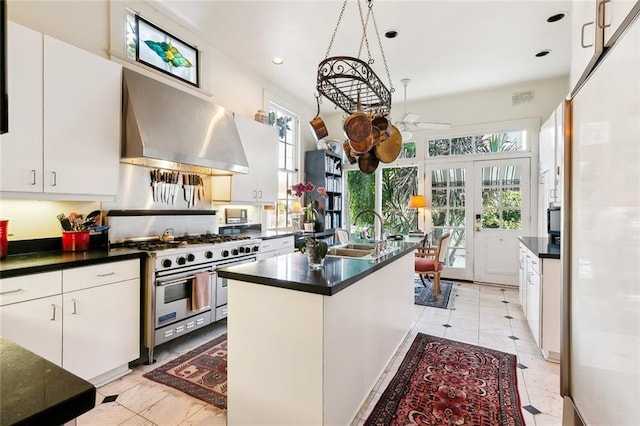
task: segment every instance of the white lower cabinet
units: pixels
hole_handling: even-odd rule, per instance
[[[562,278],[560,259],[540,258],[527,248],[524,244],[520,242],[520,301],[526,318],[536,343],[547,360],[559,362],[560,349]]]
[[[103,384],[129,372],[128,363],[139,357],[140,295],[139,260],[135,259],[4,279],[0,280],[0,335],[24,347],[71,372],[97,385]]]
[[[282,254],[293,253],[295,250],[294,236],[291,235],[283,237],[267,239],[262,241],[258,255],[258,260],[262,260]]]

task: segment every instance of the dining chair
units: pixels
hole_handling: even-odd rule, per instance
[[[349,234],[347,230],[340,228],[336,228],[334,233],[337,243],[344,243],[348,242],[349,238]]]
[[[447,253],[451,233],[449,232],[442,235],[438,240],[435,246],[429,246],[427,240],[427,235],[423,240],[422,244],[417,249],[414,262],[415,266],[414,271],[419,275],[423,285],[426,286],[426,284],[423,276],[433,276],[433,290],[432,292],[434,301],[440,296],[440,276],[445,264],[445,257]]]

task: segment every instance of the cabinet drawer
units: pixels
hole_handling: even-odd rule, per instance
[[[140,272],[140,264],[138,259],[123,261],[113,262],[83,267],[74,268],[63,271],[64,282],[63,283],[63,292],[67,292],[133,279],[139,278]]]
[[[0,306],[21,302],[53,295],[60,294],[62,290],[62,271],[52,272],[42,273],[4,279],[0,280]]]
[[[260,247],[260,251],[262,252],[274,250],[278,250],[290,247],[294,247],[294,236],[287,236],[289,237],[278,238],[263,240]]]

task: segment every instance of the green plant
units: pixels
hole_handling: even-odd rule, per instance
[[[307,253],[312,259],[316,261],[315,263],[319,263],[319,261],[325,257],[328,251],[328,244],[323,240],[317,239],[313,237],[307,237],[302,243],[299,250],[303,253]]]
[[[312,203],[310,203],[303,207],[304,216],[305,218],[305,222],[314,222],[315,220],[315,216],[316,212],[314,208]]]

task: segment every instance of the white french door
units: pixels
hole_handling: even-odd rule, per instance
[[[518,235],[529,235],[530,199],[530,167],[528,158],[513,159],[436,163],[425,164],[425,193],[430,199],[431,230],[434,243],[444,232],[452,232],[447,255],[447,261],[443,276],[449,278],[503,284],[518,285],[517,255],[518,251]]]
[[[475,255],[474,260],[474,281],[514,285],[518,285],[518,235],[530,235],[530,172],[529,159],[522,158],[474,162],[474,194],[473,243]]]

